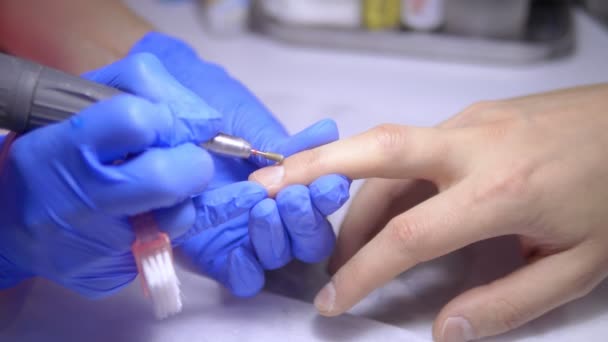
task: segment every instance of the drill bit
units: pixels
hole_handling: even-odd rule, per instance
[[[241,138],[222,133],[220,133],[209,141],[201,145],[208,150],[221,155],[242,158],[248,158],[253,155],[256,155],[278,163],[282,162],[285,157],[281,154],[253,149],[250,143]]]
[[[269,160],[273,161],[277,163],[281,163],[284,159],[284,156],[280,154],[271,152],[265,152],[252,149],[251,152],[252,155],[257,155]]]

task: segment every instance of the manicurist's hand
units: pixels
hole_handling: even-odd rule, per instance
[[[350,181],[340,174],[322,176],[304,186],[298,185],[287,187],[275,198],[259,198],[259,189],[246,182],[248,192],[239,197],[234,205],[240,209],[246,209],[243,215],[229,220],[222,225],[210,224],[197,225],[180,242],[185,256],[203,273],[217,280],[237,296],[253,296],[261,290],[265,282],[265,271],[281,268],[294,259],[310,263],[320,262],[330,256],[335,244],[334,232],[326,217],[338,209],[347,200]],[[338,129],[332,120],[323,120],[291,136],[268,109],[242,84],[221,67],[200,58],[192,47],[177,39],[160,33],[150,32],[132,48],[132,53],[144,52],[154,54],[174,77],[222,115],[223,123],[221,131],[247,140],[257,149],[281,153],[286,156],[336,140],[338,136]],[[252,171],[267,165],[269,161],[254,157],[243,160],[212,155],[215,173],[202,196],[207,196],[210,191],[216,192],[213,198],[221,199],[222,210],[227,199],[234,197],[235,192],[222,191],[231,184],[244,182]],[[205,211],[199,210],[200,215],[205,217],[227,219],[226,213],[234,214],[234,210],[225,211],[213,210],[210,216],[209,206],[205,206]]]
[[[212,157],[197,144],[216,136],[222,124],[222,116],[174,79],[154,56],[147,54],[136,54],[85,75],[91,80],[121,89],[127,93],[94,104],[67,120],[38,129],[21,136],[12,143],[13,133],[3,141],[0,156],[0,289],[9,288],[26,278],[34,276],[44,277],[87,297],[96,298],[113,294],[131,282],[138,273],[131,249],[135,236],[127,217],[147,212],[153,214],[161,229],[175,239],[195,231],[219,225],[248,211],[253,205],[266,196],[266,190],[252,182],[237,182],[214,190],[204,191],[215,173]],[[127,155],[133,156],[122,163],[114,163]]]
[[[282,166],[273,166],[258,171],[249,178],[264,185],[271,195],[290,184],[308,184],[321,175],[336,173],[355,179],[376,177],[365,184],[354,200],[342,227],[330,268],[336,273],[318,295],[315,304],[322,314],[332,316],[345,312],[374,289],[417,264],[433,259],[478,241],[502,235],[517,235],[529,263],[506,277],[468,291],[456,297],[441,310],[434,324],[434,336],[437,341],[466,341],[502,333],[519,326],[565,303],[589,293],[608,273],[608,160],[608,85],[604,84],[500,101],[480,103],[472,106],[436,128],[421,128],[393,125],[383,125],[353,137],[297,154],[287,159]]]

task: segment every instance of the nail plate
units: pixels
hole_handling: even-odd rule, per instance
[[[474,338],[473,330],[469,322],[464,318],[460,316],[447,318],[443,326],[442,333],[442,342],[463,342],[472,341]]]
[[[322,313],[329,313],[333,310],[335,301],[336,294],[335,291],[335,287],[332,282],[328,282],[317,295],[314,300],[314,304],[318,311]]]
[[[278,184],[283,180],[284,172],[284,166],[271,166],[269,167],[263,168],[259,170],[252,174],[251,180],[259,183],[266,188],[270,188],[274,185]]]

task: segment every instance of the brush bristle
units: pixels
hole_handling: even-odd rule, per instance
[[[179,280],[176,275],[171,256],[169,251],[163,250],[143,258],[142,263],[142,271],[151,297],[153,302],[155,314],[158,319],[164,319],[181,311],[182,307],[182,303]]]

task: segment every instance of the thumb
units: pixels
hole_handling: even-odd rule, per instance
[[[489,284],[472,289],[458,296],[444,307],[435,321],[433,328],[434,340],[441,342],[454,341],[470,341],[503,333],[516,328],[563,304],[588,294],[601,280],[597,273],[598,258],[591,258],[589,251],[580,249],[570,250],[541,259],[520,269],[505,277]]]

